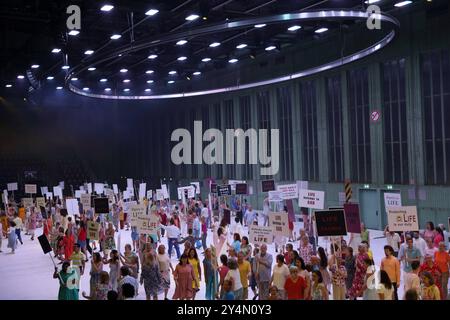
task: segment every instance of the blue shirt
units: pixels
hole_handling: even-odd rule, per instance
[[[228,291],[230,292],[226,292],[224,295],[223,300],[233,300],[235,299],[234,294],[234,292],[232,291]]]
[[[241,242],[237,240],[235,240],[232,244],[233,249],[235,250],[236,254],[239,252],[240,252],[241,244]]]
[[[419,258],[419,260],[422,256],[420,252],[420,250],[413,246],[412,250],[407,247],[402,246],[400,249],[399,255],[398,256],[400,260],[404,257],[410,259],[415,259]],[[406,272],[410,272],[412,271],[411,262],[406,262],[405,260],[403,270]]]

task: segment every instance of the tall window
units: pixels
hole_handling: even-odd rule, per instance
[[[291,94],[291,90],[289,86],[285,86],[287,87],[277,88],[276,95],[278,107],[279,115],[280,143],[280,180],[293,180],[293,147],[292,124],[292,115]]]
[[[384,62],[382,70],[383,74],[383,79],[384,135],[384,141],[385,155],[384,159],[385,177],[385,183],[402,184],[408,184],[409,173],[408,168],[407,126],[406,114],[405,71],[405,59]]]
[[[210,128],[209,115],[209,110],[210,106],[208,105],[204,105],[201,109],[201,117],[203,128],[203,132],[204,132]],[[202,164],[203,172],[203,177],[206,178],[211,177],[211,166],[207,164],[205,164],[202,159],[203,166]],[[205,145],[205,143],[203,143],[203,148]]]
[[[265,150],[267,155],[271,156],[271,150],[270,131],[271,127],[270,118],[270,98],[269,91],[265,91],[256,93],[256,99],[258,119],[259,123],[259,129],[267,129],[267,150]],[[270,178],[270,176],[264,176],[264,178]],[[258,152],[260,152],[260,149],[258,145]],[[259,141],[259,134],[258,136],[258,143]]]
[[[319,177],[318,158],[317,120],[316,95],[315,83],[312,81],[307,81],[300,84],[299,90],[300,94],[300,105],[302,140],[303,176],[303,180],[313,181],[317,181]]]
[[[250,96],[244,96],[239,98],[240,116],[241,124],[241,128],[245,131],[251,128],[251,111]],[[246,141],[245,148],[245,159],[246,163],[241,167],[243,168],[242,173],[242,179],[253,179],[252,168],[252,164],[250,164],[249,152],[250,148],[248,140]]]
[[[328,129],[328,147],[329,169],[329,181],[334,182],[342,182],[344,179],[344,150],[343,146],[342,109],[341,84],[340,76],[338,75],[333,77],[327,78],[326,99],[327,119]]]
[[[231,129],[235,130],[234,121],[234,111],[233,100],[229,99],[231,100],[228,100],[224,101],[225,121],[225,129],[224,134],[226,131],[226,129]],[[228,179],[232,179],[236,178],[236,168],[235,164],[227,164],[226,166],[227,170],[226,174]],[[225,151],[224,156],[224,163],[226,163],[226,160],[227,152]],[[229,143],[229,140],[228,142],[225,135],[224,137],[224,143]],[[235,160],[236,152],[236,147],[234,147],[234,158]],[[227,146],[226,149],[224,149],[227,150]]]
[[[348,71],[348,101],[349,111],[350,133],[351,157],[351,180],[355,182],[371,182],[371,158],[370,135],[370,122],[368,84],[368,70],[364,68],[362,69]]]
[[[215,128],[219,130],[222,130],[221,117],[222,117],[221,112],[222,111],[220,103],[215,103],[213,107],[214,111],[214,115],[215,119],[214,120]],[[223,174],[222,169],[223,171],[223,165],[221,164],[215,164],[213,165],[217,168],[216,171],[216,177],[214,178],[221,179],[223,178]]]
[[[422,55],[421,64],[422,86],[424,118],[426,166],[426,184],[450,184],[450,63],[449,50],[439,50]]]

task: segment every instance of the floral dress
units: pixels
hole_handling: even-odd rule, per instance
[[[358,254],[356,257],[356,268],[355,275],[353,279],[352,286],[349,290],[349,298],[351,299],[355,299],[359,296],[362,289],[364,285],[364,282],[367,269],[367,265],[365,264],[364,260],[368,258],[368,256],[365,252],[364,254]]]
[[[162,280],[161,275],[159,269],[159,263],[155,263],[151,264],[143,264],[140,281],[144,284],[145,291],[147,296],[157,296],[162,290],[161,286]]]
[[[347,277],[345,281],[346,289],[348,290],[352,287],[353,281],[355,275],[356,267],[355,257],[353,256],[349,257],[346,257],[344,263],[345,268],[347,273]]]
[[[432,276],[434,280],[435,284],[438,288],[440,292],[442,292],[441,279],[441,273],[435,263],[434,262],[432,267],[430,267],[427,263],[423,263],[420,267],[419,276],[422,280],[423,279],[423,275],[425,272],[429,272]]]
[[[322,291],[324,287],[326,291],[325,284],[323,283],[318,283],[317,286],[312,286],[311,296],[312,300],[324,300],[322,295]]]

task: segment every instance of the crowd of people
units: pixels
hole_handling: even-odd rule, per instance
[[[175,289],[170,299],[188,300],[203,299],[244,300],[248,299],[271,300],[346,300],[393,300],[402,299],[447,300],[450,261],[449,250],[449,235],[442,224],[436,227],[429,221],[425,230],[402,233],[391,232],[387,226],[384,232],[386,243],[383,258],[376,265],[371,247],[370,231],[361,222],[361,233],[351,234],[347,241],[342,237],[330,238],[327,246],[318,246],[312,222],[303,214],[303,227],[292,233],[294,223],[290,223],[291,235],[274,239],[275,252],[271,255],[266,244],[255,244],[248,240],[248,227],[259,223],[266,224],[267,209],[258,214],[247,202],[234,201],[231,206],[214,198],[212,206],[200,199],[177,202],[143,200],[150,214],[158,216],[159,225],[157,234],[140,234],[138,228],[130,223],[126,202],[120,201],[111,205],[110,214],[96,214],[92,208],[81,210],[79,215],[65,216],[61,202],[48,201],[45,209],[17,207],[11,201],[7,211],[1,213],[0,220],[3,237],[7,238],[7,246],[13,254],[22,242],[22,230],[33,240],[36,228],[41,228],[53,250],[51,254],[62,268],[55,267],[53,278],[60,282],[58,300],[76,300],[80,298],[80,279],[89,276],[89,294],[82,290],[81,297],[91,300],[135,299],[139,294],[145,294],[146,299],[169,299],[169,289]],[[100,224],[98,240],[89,239],[87,229],[90,220]],[[122,252],[118,240],[118,232],[131,232],[131,239]],[[224,210],[230,210],[234,219],[233,224],[223,215]],[[204,298],[198,295],[202,284],[205,288]],[[403,296],[398,295],[399,286],[403,286]]]

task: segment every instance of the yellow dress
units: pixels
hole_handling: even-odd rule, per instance
[[[198,268],[199,264],[199,261],[194,258],[188,258],[189,265],[190,264],[191,264],[194,271],[195,278],[192,282],[192,286],[194,289],[198,289],[200,287],[196,285],[199,283],[199,272]]]
[[[18,215],[20,219],[21,219],[23,223],[25,223],[26,215],[26,213],[25,208],[22,207],[18,209]]]

